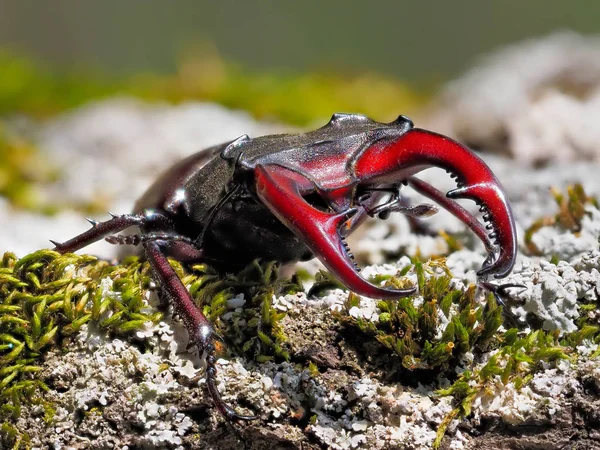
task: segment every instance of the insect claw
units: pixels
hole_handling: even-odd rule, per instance
[[[223,400],[217,387],[216,372],[217,374],[216,359],[216,354],[217,350],[214,342],[217,341],[222,343],[223,339],[208,326],[204,326],[200,328],[197,338],[189,341],[206,353],[206,382],[207,388],[215,406],[220,413],[229,421],[243,420],[248,421],[256,419],[256,416],[248,416],[239,414]]]
[[[110,212],[108,214],[110,215],[112,219],[117,218],[118,216]]]
[[[91,227],[96,227],[98,225],[98,221],[95,220],[90,218],[86,218],[86,220],[93,226]]]
[[[61,243],[58,242],[53,240],[49,240],[55,247],[54,251],[55,250],[57,250],[61,247]]]
[[[508,289],[516,288],[520,289],[519,293],[520,293],[528,289],[525,285],[514,283],[507,283],[499,285],[495,284],[485,281],[480,281],[478,284],[480,287],[492,293],[494,296],[497,302],[503,306],[507,306],[506,302],[503,297],[509,297],[509,300],[513,300],[508,294]]]

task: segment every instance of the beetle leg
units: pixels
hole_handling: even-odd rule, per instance
[[[409,184],[414,190],[436,202],[446,210],[464,223],[477,235],[484,245],[489,257],[495,255],[495,248],[489,236],[490,232],[482,225],[480,221],[459,204],[455,201],[449,198],[441,191],[429,184],[415,177],[409,177]],[[491,230],[491,225],[487,225],[489,226]]]
[[[518,327],[521,325],[519,317],[509,308],[507,303],[506,298],[512,303],[514,303],[515,299],[510,297],[507,290],[513,288],[518,288],[522,290],[528,289],[525,285],[512,283],[505,283],[499,285],[485,281],[481,281],[477,284],[479,288],[492,293],[497,303],[503,307],[503,314],[507,325],[511,327]]]
[[[147,210],[140,214],[111,215],[112,219],[102,222],[98,222],[88,219],[93,227],[69,240],[62,243],[50,240],[55,246],[54,250],[63,253],[74,252],[90,244],[108,236],[119,232],[132,226],[142,226],[151,224],[155,224],[160,227],[167,228],[171,227],[170,220],[165,216],[153,210]]]
[[[136,233],[132,235],[110,235],[104,238],[106,242],[115,245],[129,245],[136,246],[140,244],[142,237]]]
[[[427,204],[421,204],[414,206],[410,205],[402,198],[398,189],[396,189],[392,194],[389,200],[382,204],[377,205],[371,208],[365,204],[361,204],[369,216],[373,217],[377,215],[379,219],[386,220],[392,212],[399,212],[411,218],[420,218],[430,216],[438,212],[438,208],[433,205]]]
[[[149,240],[142,243],[150,264],[165,293],[172,299],[175,312],[181,317],[189,335],[190,343],[196,345],[200,351],[206,352],[206,382],[209,393],[217,410],[228,420],[254,420],[255,416],[245,416],[239,414],[223,401],[217,388],[216,379],[216,352],[214,341],[218,338],[211,324],[194,302],[189,293],[171,266],[161,248],[163,244],[167,246],[169,241]]]

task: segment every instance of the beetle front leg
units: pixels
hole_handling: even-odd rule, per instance
[[[484,264],[484,266],[492,263],[495,253],[495,249],[490,236],[492,227],[488,224],[488,230],[482,225],[480,221],[459,204],[455,201],[449,198],[442,192],[428,183],[414,177],[410,177],[408,181],[410,186],[416,191],[434,201],[457,218],[464,223],[479,237],[488,253],[488,258]]]
[[[100,222],[90,219],[86,219],[93,227],[69,240],[62,243],[50,240],[55,246],[54,250],[63,253],[70,253],[81,249],[92,243],[119,232],[133,226],[140,227],[150,225],[157,228],[167,229],[172,228],[170,221],[167,217],[153,210],[149,209],[140,214],[134,214],[112,215],[110,220]]]
[[[104,239],[109,243],[115,245],[128,245],[137,246],[142,243],[153,241],[159,242],[161,250],[164,254],[184,263],[190,263],[205,260],[205,256],[203,251],[195,246],[192,239],[174,232],[152,232],[150,233],[127,235],[110,235]]]
[[[216,356],[215,341],[218,337],[211,324],[194,302],[189,293],[169,263],[161,248],[162,244],[167,245],[168,241],[148,240],[142,244],[149,262],[155,274],[156,278],[160,281],[163,291],[172,299],[175,312],[180,315],[189,334],[190,344],[195,344],[201,352],[206,352],[206,382],[209,393],[218,411],[229,420],[252,420],[257,417],[240,415],[224,402],[217,388],[216,381]]]

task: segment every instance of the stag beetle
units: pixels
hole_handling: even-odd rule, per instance
[[[361,115],[335,113],[325,126],[307,133],[272,135],[254,138],[244,135],[231,142],[209,148],[185,159],[167,170],[146,192],[136,204],[132,214],[119,215],[103,222],[90,221],[93,228],[63,243],[52,242],[58,252],[73,252],[103,238],[114,244],[140,244],[164,293],[172,300],[189,333],[190,341],[207,354],[207,387],[217,409],[228,419],[252,419],[238,414],[222,400],[216,386],[215,332],[169,264],[167,256],[183,262],[203,261],[223,270],[233,270],[257,258],[287,263],[316,257],[351,290],[367,297],[389,299],[411,295],[416,288],[390,289],[375,285],[361,277],[344,238],[369,216],[387,217],[392,211],[419,217],[435,212],[432,206],[409,207],[401,201],[399,190],[402,185],[408,185],[440,205],[464,222],[483,242],[489,254],[478,273],[481,283],[494,289],[487,276],[504,277],[513,269],[516,256],[516,232],[511,208],[500,184],[488,166],[466,147],[444,136],[414,127],[410,119],[402,116],[390,123],[379,123]],[[458,187],[445,194],[413,176],[431,165],[445,169],[457,180]],[[485,225],[456,202],[457,197],[472,199],[480,205]],[[135,225],[141,232],[137,235],[123,236],[114,234]]]

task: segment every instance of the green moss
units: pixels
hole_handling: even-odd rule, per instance
[[[549,333],[539,330],[526,333],[521,333],[514,328],[498,334],[500,344],[496,352],[491,356],[486,364],[473,370],[464,371],[449,388],[437,390],[437,395],[442,396],[452,396],[455,409],[450,412],[444,421],[446,425],[456,417],[466,417],[470,415],[473,402],[477,397],[481,395],[494,384],[496,379],[500,379],[504,385],[513,384],[516,389],[520,389],[528,383],[536,372],[562,359],[566,359],[575,351],[572,347],[561,345],[558,341],[558,333]],[[445,432],[445,427],[439,427],[434,448],[438,448]]]
[[[162,317],[161,313],[148,312],[144,299],[150,280],[148,264],[132,257],[115,266],[87,255],[61,254],[48,250],[42,250],[18,259],[12,253],[5,253],[0,263],[0,367],[0,420],[14,423],[19,416],[23,404],[39,404],[44,408],[46,421],[51,422],[55,412],[52,405],[45,401],[42,394],[49,388],[35,375],[40,371],[44,355],[50,349],[58,346],[67,349],[72,335],[84,325],[91,322],[111,335],[126,337],[152,323],[157,323]],[[262,362],[274,358],[287,361],[290,357],[280,322],[285,314],[277,311],[272,305],[273,296],[302,290],[300,279],[282,280],[274,263],[260,264],[255,262],[236,275],[219,276],[208,266],[201,264],[193,266],[187,272],[178,262],[172,261],[172,265],[190,290],[198,305],[213,322],[219,334],[227,338],[227,342],[250,357]],[[222,320],[221,316],[228,310],[227,302],[235,293],[245,294],[246,304],[243,310],[234,312],[230,320]],[[15,431],[13,442],[17,442],[17,448],[26,436]],[[107,288],[119,295],[104,295]]]
[[[182,59],[177,73],[169,75],[139,74],[131,77],[118,78],[87,71],[55,72],[25,56],[0,50],[0,115],[17,112],[37,116],[49,116],[89,101],[116,95],[129,95],[152,101],[168,101],[176,103],[188,100],[209,100],[233,108],[247,110],[257,117],[275,119],[294,124],[307,125],[330,117],[333,112],[345,111],[363,113],[379,119],[392,119],[402,112],[413,110],[425,102],[428,96],[415,90],[399,80],[374,74],[363,74],[352,76],[320,73],[304,74],[284,74],[251,71],[234,63],[226,62],[213,50],[205,47]]]
[[[273,359],[290,360],[286,339],[281,327],[280,322],[286,314],[275,309],[272,304],[274,296],[296,292],[303,289],[299,277],[294,276],[291,280],[282,279],[274,262],[261,264],[254,262],[237,274],[220,277],[209,267],[205,265],[192,266],[189,274],[183,277],[184,284],[189,285],[192,295],[207,317],[213,322],[218,333],[235,349],[260,362]],[[228,310],[227,301],[238,293],[243,293],[246,302],[240,310],[231,312],[230,320],[225,321],[220,318]],[[183,274],[183,268],[175,262],[171,263]]]
[[[438,429],[435,448],[439,446],[449,423],[455,418],[469,416],[473,401],[500,380],[504,385],[512,383],[517,390],[528,384],[535,373],[548,367],[560,360],[577,357],[577,347],[586,341],[600,343],[600,325],[589,323],[589,313],[598,311],[598,304],[582,304],[583,315],[577,331],[560,336],[558,332],[547,332],[540,330],[522,332],[515,328],[504,330],[500,328],[502,321],[502,307],[497,304],[493,295],[486,295],[483,304],[476,299],[477,286],[471,285],[464,290],[452,289],[451,276],[442,258],[423,263],[415,259],[413,265],[400,271],[395,277],[377,277],[379,282],[386,280],[386,285],[398,288],[408,287],[409,283],[403,276],[412,273],[416,276],[419,292],[415,296],[392,300],[378,301],[379,318],[376,322],[349,316],[349,309],[359,304],[359,298],[353,294],[349,295],[343,310],[336,315],[346,325],[356,329],[369,338],[377,341],[400,361],[403,369],[412,372],[435,371],[453,380],[451,386],[437,391],[438,396],[452,396],[454,407]],[[456,372],[462,357],[468,352],[473,352],[475,361],[491,350],[493,354],[484,365],[471,364],[462,367],[462,374],[456,378]],[[592,358],[600,356],[600,351],[596,351]]]
[[[16,419],[23,403],[39,403],[44,407],[46,420],[51,421],[54,414],[52,406],[44,402],[39,394],[48,388],[34,375],[42,369],[39,365],[48,349],[68,342],[71,336],[85,324],[93,320],[108,332],[115,335],[126,335],[145,326],[149,322],[158,322],[161,313],[151,314],[144,313],[143,291],[149,280],[147,264],[142,264],[135,258],[128,259],[120,266],[114,266],[86,255],[61,255],[51,250],[42,250],[18,259],[12,253],[5,253],[0,263],[0,322],[2,326],[0,339],[0,417]],[[103,299],[103,279],[110,280],[112,288],[121,295]]]
[[[357,306],[350,295],[344,311],[338,316],[343,323],[349,326],[358,328],[361,332],[373,338],[398,357],[406,370],[438,370],[445,371],[455,366],[462,355],[476,347],[486,347],[493,338],[502,321],[502,311],[491,295],[487,296],[486,303],[482,305],[476,300],[476,289],[474,285],[463,291],[452,288],[450,276],[443,260],[434,260],[427,263],[417,262],[406,270],[400,276],[415,272],[422,302],[415,302],[415,296],[402,298],[395,300],[383,300],[378,302],[379,320],[375,322],[350,316],[349,311],[352,306]],[[404,288],[409,286],[409,282],[402,278],[391,277],[385,282],[388,287]],[[441,313],[449,323],[440,334],[441,322]]]
[[[525,232],[524,241],[526,247],[530,254],[534,255],[541,256],[542,254],[533,241],[533,237],[541,228],[549,226],[554,226],[564,231],[569,231],[576,234],[581,230],[582,219],[587,215],[586,207],[591,206],[598,208],[598,202],[595,198],[591,197],[586,194],[582,185],[578,183],[567,187],[567,191],[566,195],[554,188],[552,190],[553,197],[558,207],[556,215],[538,218]],[[556,257],[552,259],[556,262]]]

